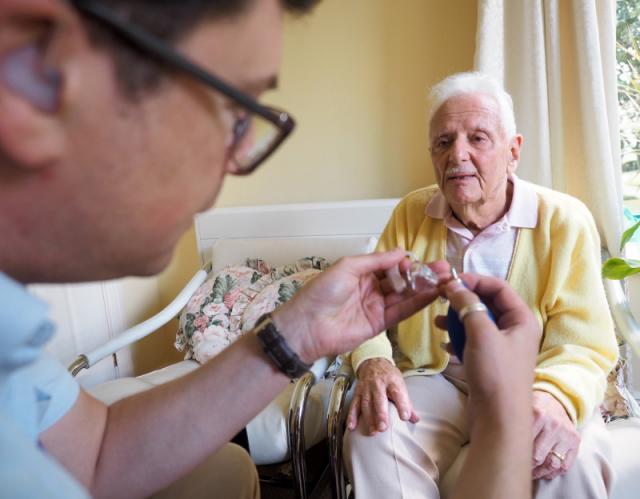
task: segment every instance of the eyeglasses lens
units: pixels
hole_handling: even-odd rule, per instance
[[[238,120],[234,126],[234,141],[233,158],[240,171],[251,171],[261,160],[264,156],[270,152],[279,138],[281,133],[277,126],[271,122],[255,114],[251,114]]]

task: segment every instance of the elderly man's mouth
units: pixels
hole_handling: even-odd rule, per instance
[[[458,175],[447,177],[447,181],[465,181],[471,179],[475,179],[475,174],[466,174],[462,175]]]

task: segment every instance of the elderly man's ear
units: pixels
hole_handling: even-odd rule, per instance
[[[523,137],[521,134],[517,134],[511,139],[510,146],[510,157],[508,163],[508,173],[514,173],[517,167],[520,156],[520,151],[523,141]]]
[[[64,134],[63,105],[66,99],[67,81],[70,50],[73,45],[71,38],[78,36],[78,19],[65,3],[58,0],[0,0],[0,151],[16,168],[31,169],[50,165],[60,157],[64,150]]]

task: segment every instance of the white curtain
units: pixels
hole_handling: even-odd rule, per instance
[[[521,178],[574,195],[587,204],[593,214],[605,244],[613,254],[617,254],[622,227],[622,194],[615,59],[615,0],[478,0],[478,26],[476,42],[475,68],[499,78],[513,98],[518,128],[525,138],[518,173]]]

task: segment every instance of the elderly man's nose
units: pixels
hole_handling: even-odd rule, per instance
[[[461,161],[465,161],[469,159],[469,151],[466,143],[462,140],[456,140],[453,145],[451,149],[450,160],[456,163]]]

